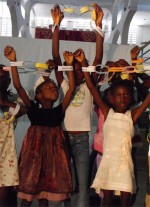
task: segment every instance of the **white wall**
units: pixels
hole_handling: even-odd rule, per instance
[[[145,42],[150,41],[150,26],[138,26],[137,37],[137,44],[140,45],[141,45],[142,42]],[[144,58],[150,57],[150,51],[144,55]],[[148,50],[150,50],[150,45],[149,45],[142,51],[145,52]],[[148,63],[150,63],[150,60],[148,60]]]

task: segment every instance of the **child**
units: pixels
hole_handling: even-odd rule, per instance
[[[16,148],[14,138],[14,117],[15,117],[19,114],[20,110],[20,105],[9,101],[11,96],[10,92],[8,88],[10,84],[10,77],[9,72],[3,70],[4,66],[5,65],[0,65],[0,205],[1,207],[8,206],[17,206],[17,202],[15,188],[19,183],[18,168],[18,161],[16,152]],[[6,116],[5,114],[7,114],[7,118]],[[8,115],[9,112],[9,117]]]
[[[88,88],[84,80],[84,77],[82,71],[81,64],[74,58],[73,64],[75,75],[76,86],[76,90],[73,99],[69,105],[66,111],[64,120],[63,127],[65,134],[66,139],[68,140],[68,144],[70,153],[70,157],[73,161],[73,173],[75,180],[74,190],[71,199],[71,204],[69,203],[72,207],[76,206],[81,207],[88,207],[88,183],[89,161],[89,132],[91,129],[91,112],[93,101],[92,97]],[[53,54],[53,58],[58,65],[62,65],[59,52],[59,26],[63,18],[63,14],[60,9],[59,5],[55,5],[53,10],[51,11],[52,17],[54,21],[55,26],[53,34],[52,47]],[[96,65],[101,63],[103,51],[103,36],[96,32],[96,51],[95,58],[92,65]],[[101,8],[97,4],[93,4],[93,8],[95,9],[96,14],[96,18],[95,23],[97,27],[100,31],[102,27],[103,12]],[[68,89],[68,84],[66,79],[64,78],[63,73],[56,71],[56,77],[58,84],[62,90],[64,95],[66,92],[67,87]]]
[[[97,107],[97,105],[95,105],[95,111],[98,117],[97,129],[95,135],[94,133],[94,138],[92,147],[92,151],[90,155],[90,171],[89,176],[90,186],[92,181],[93,183],[93,180],[97,171],[98,167],[100,164],[103,153],[103,131],[104,117],[100,108]],[[90,189],[90,206],[100,206],[101,198],[103,197],[102,193],[99,195],[95,193],[93,189]],[[105,90],[103,96],[103,101],[110,106],[112,102],[112,99],[110,87],[106,89]]]
[[[89,73],[85,72],[84,76],[88,86],[94,98],[94,100],[97,105],[101,109],[104,116],[104,125],[103,129],[104,137],[103,156],[95,178],[93,183],[91,187],[95,189],[98,194],[100,193],[100,190],[102,190],[104,195],[103,202],[103,206],[111,206],[114,192],[120,193],[121,197],[121,206],[131,206],[131,196],[136,190],[135,184],[133,163],[131,153],[131,140],[134,134],[134,128],[133,124],[135,124],[141,115],[150,104],[150,94],[148,94],[142,104],[138,107],[131,111],[129,109],[132,102],[133,88],[131,82],[127,80],[116,81],[111,87],[112,96],[113,100],[113,108],[109,108],[102,100],[99,93],[96,88],[91,81]],[[87,66],[87,65],[84,53],[81,49],[76,51],[75,56],[76,59],[81,62],[83,68]]]
[[[25,91],[20,82],[18,73],[16,67],[12,67],[12,74],[14,86],[25,105],[28,109],[27,114],[31,122],[31,125],[28,130],[23,143],[19,160],[19,176],[20,180],[19,185],[19,190],[18,197],[22,199],[21,206],[30,206],[34,198],[39,201],[39,206],[48,206],[48,200],[55,201],[59,201],[64,200],[68,198],[72,189],[72,181],[70,171],[69,161],[63,132],[61,127],[61,123],[64,117],[65,111],[71,99],[74,92],[75,86],[74,80],[73,71],[68,72],[69,84],[69,88],[61,104],[53,108],[53,104],[58,98],[58,89],[55,83],[50,79],[45,80],[36,87],[35,92],[35,101],[31,101]],[[15,51],[11,46],[7,46],[4,52],[6,57],[11,61],[16,61],[16,55]],[[64,52],[64,58],[68,65],[72,65],[73,57],[73,53]]]

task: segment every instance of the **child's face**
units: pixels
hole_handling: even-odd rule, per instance
[[[40,100],[42,100],[49,101],[47,100],[55,102],[58,98],[58,89],[55,83],[51,81],[47,81],[41,88],[37,96],[37,98]]]
[[[130,107],[131,101],[131,95],[129,91],[126,87],[122,86],[118,86],[114,91],[112,95],[113,95],[113,104],[116,112],[125,113],[128,108]]]
[[[4,71],[0,68],[0,89],[3,89],[1,88],[5,89],[4,88],[7,89],[8,89],[10,83],[10,79],[9,74],[8,72]]]

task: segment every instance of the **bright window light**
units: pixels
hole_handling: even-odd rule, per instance
[[[130,44],[136,44],[136,40],[137,36],[136,37],[137,31],[137,26],[132,25],[129,27],[128,38],[128,44],[132,45]]]
[[[25,17],[25,10],[21,5],[21,12],[24,19]]]
[[[0,2],[0,35],[3,36],[12,36],[12,28],[11,21],[10,12],[6,2]]]

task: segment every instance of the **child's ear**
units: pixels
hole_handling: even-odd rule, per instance
[[[39,92],[36,96],[37,99],[40,100],[41,100],[42,96],[43,95]]]

